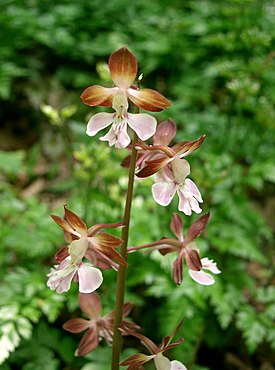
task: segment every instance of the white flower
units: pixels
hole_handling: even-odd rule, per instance
[[[163,177],[162,181],[156,182],[152,187],[152,192],[154,200],[159,204],[165,206],[169,205],[177,191],[179,197],[179,201],[178,210],[183,212],[187,215],[191,215],[192,211],[199,213],[203,210],[199,207],[199,202],[202,203],[203,201],[200,193],[197,187],[194,182],[187,177],[190,173],[190,166],[188,162],[184,159],[180,159],[179,157],[175,157],[171,164],[171,168],[167,167]]]

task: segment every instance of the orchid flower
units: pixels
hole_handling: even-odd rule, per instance
[[[106,135],[101,137],[100,140],[104,141],[108,141],[110,146],[114,146],[117,148],[125,148],[130,144],[131,140],[127,130],[128,125],[135,132],[141,140],[147,140],[154,134],[157,126],[157,122],[155,118],[149,115],[144,113],[132,114],[127,112],[128,106],[127,96],[123,93],[120,92],[114,96],[112,106],[116,113],[109,113],[103,112],[95,114],[88,123],[86,133],[90,136],[94,136],[101,130],[112,124],[111,130]]]
[[[161,180],[156,182],[152,187],[152,192],[154,200],[159,204],[163,206],[169,205],[177,191],[179,197],[179,201],[178,210],[183,212],[187,215],[191,215],[192,211],[199,213],[203,210],[199,207],[199,203],[203,202],[201,195],[197,187],[194,182],[187,177],[190,173],[190,165],[185,159],[181,159],[176,155],[174,159],[171,163],[171,168],[168,166],[166,167],[164,172],[165,176],[162,176]]]
[[[112,124],[111,130],[104,136],[100,140],[108,141],[110,146],[114,145],[118,148],[123,148],[128,146],[131,140],[127,131],[127,126],[131,127],[136,133],[141,140],[146,140],[152,136],[155,132],[157,123],[156,119],[144,113],[131,114],[127,112],[128,108],[128,97],[137,107],[154,112],[161,111],[172,104],[162,95],[156,91],[149,89],[144,89],[140,90],[138,86],[132,86],[137,74],[138,65],[135,57],[126,46],[112,53],[109,59],[109,68],[112,79],[116,86],[115,87],[107,88],[97,85],[91,86],[85,89],[81,96],[83,102],[90,106],[112,106],[116,113],[99,113],[94,115],[88,123],[86,133],[90,136],[94,136],[96,133]]]
[[[76,318],[72,319],[63,324],[63,328],[72,333],[79,333],[85,330],[87,330],[80,342],[75,354],[79,356],[85,355],[93,351],[99,344],[100,340],[104,338],[108,344],[112,343],[113,336],[114,310],[101,318],[102,307],[100,299],[96,293],[86,294],[79,293],[79,305],[82,312],[90,319]],[[121,325],[120,329],[123,335],[127,335],[139,329],[139,326],[132,322],[123,319]],[[132,308],[132,303],[125,303],[123,307],[123,317],[126,317],[130,312]]]
[[[127,359],[120,363],[121,366],[127,366],[128,364],[127,370],[136,370],[143,367],[141,366],[153,359],[157,370],[187,370],[185,366],[180,362],[175,360],[171,361],[163,355],[163,352],[180,344],[184,340],[181,338],[172,344],[171,341],[178,331],[182,323],[182,320],[177,326],[173,332],[171,336],[164,337],[160,346],[158,346],[154,343],[148,338],[138,333],[132,333],[132,335],[140,339],[141,343],[147,348],[151,355],[142,354],[144,353],[135,354],[127,358]]]
[[[140,249],[152,247],[153,250],[158,249],[162,255],[172,252],[177,252],[178,256],[173,263],[173,278],[176,284],[181,284],[183,279],[183,259],[185,258],[189,271],[190,277],[198,283],[202,285],[211,285],[215,283],[213,276],[203,270],[208,270],[214,274],[218,274],[221,272],[214,261],[207,258],[200,259],[194,240],[204,231],[207,225],[210,215],[209,213],[202,216],[189,227],[184,238],[182,230],[183,226],[181,217],[177,214],[174,214],[171,221],[170,226],[172,233],[178,238],[163,238],[155,242],[149,243],[134,247],[128,248],[128,252],[132,252]]]
[[[48,275],[49,278],[47,282],[47,286],[52,290],[56,290],[56,292],[60,294],[69,290],[70,288],[71,282],[74,278],[79,281],[79,291],[83,293],[90,293],[94,291],[102,284],[103,280],[102,274],[100,270],[94,267],[90,264],[82,262],[84,256],[88,247],[88,241],[83,238],[81,238],[72,242],[69,247],[69,256],[64,259],[61,263],[53,268]]]
[[[63,229],[66,241],[70,243],[71,241],[83,238],[89,243],[85,253],[84,257],[92,261],[96,267],[107,269],[111,267],[117,270],[118,268],[118,263],[126,265],[125,261],[115,249],[120,247],[123,242],[123,240],[101,230],[103,228],[115,228],[125,225],[121,222],[113,224],[98,224],[94,225],[88,229],[83,220],[77,215],[64,206],[64,217],[62,218],[58,216],[52,215],[53,220]],[[69,255],[68,251],[68,247],[64,247],[58,251],[55,258],[60,262]]]
[[[135,175],[140,178],[145,178],[150,176],[164,169],[168,165],[169,165],[176,159],[182,159],[200,147],[204,140],[206,136],[203,135],[197,139],[193,141],[187,141],[178,143],[171,147],[164,145],[153,145],[149,146],[147,145],[137,144],[136,147],[139,151],[153,151],[155,154],[151,160],[146,159],[141,167]]]
[[[95,225],[88,229],[86,225],[81,218],[64,206],[65,214],[63,218],[53,215],[51,216],[54,220],[64,231],[65,238],[69,245],[60,249],[56,254],[56,258],[59,264],[54,266],[48,275],[47,285],[50,289],[55,290],[60,294],[69,290],[72,280],[79,281],[79,291],[83,293],[90,293],[96,290],[102,283],[103,279],[101,271],[95,267],[106,268],[113,267],[116,271],[118,268],[118,264],[127,264],[122,257],[115,249],[121,246],[123,240],[100,230],[106,227],[118,227],[123,225],[123,223],[111,224],[101,224]],[[93,262],[93,264],[89,263],[83,261],[84,257]]]

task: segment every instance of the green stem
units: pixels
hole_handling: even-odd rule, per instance
[[[118,370],[119,368],[120,357],[121,347],[121,333],[119,329],[122,320],[125,290],[127,266],[123,265],[120,265],[117,275],[116,300],[115,308],[114,329],[113,341],[112,366],[112,370]],[[120,253],[123,258],[127,261],[127,251],[129,232],[130,219],[131,209],[133,194],[134,178],[135,174],[135,168],[137,153],[135,146],[137,142],[137,136],[135,133],[132,143],[132,151],[129,171],[128,184],[127,194],[123,220],[125,225],[122,231],[122,238],[124,241],[120,249]]]

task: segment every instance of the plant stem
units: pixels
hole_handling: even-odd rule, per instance
[[[121,346],[121,333],[119,329],[122,320],[124,299],[126,281],[126,277],[127,265],[120,265],[117,275],[116,300],[115,308],[114,329],[113,341],[112,366],[112,370],[118,370],[119,366]],[[137,142],[137,136],[135,132],[132,142],[132,149],[128,181],[128,186],[123,220],[125,225],[122,230],[122,238],[124,241],[120,249],[120,253],[123,258],[127,261],[127,251],[129,232],[130,219],[131,209],[133,194],[134,178],[135,174],[135,168],[137,153],[135,146]]]

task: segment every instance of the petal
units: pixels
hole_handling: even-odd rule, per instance
[[[136,114],[132,114],[128,113],[127,116],[127,120],[129,125],[136,133],[140,139],[144,141],[148,139],[153,136],[156,130],[157,125],[157,121],[154,117],[144,113]]]
[[[198,140],[184,142],[176,144],[173,148],[178,154],[181,158],[182,158],[188,155],[194,151],[195,150],[199,148],[205,139],[206,135],[202,135],[201,137],[197,139]]]
[[[130,365],[130,367],[128,367],[135,370],[137,369],[143,364],[151,360],[154,356],[155,355],[146,355],[142,353],[138,353],[140,354],[135,354],[130,356],[119,364],[122,366]]]
[[[75,318],[70,320],[69,320],[63,324],[62,328],[72,333],[79,333],[85,330],[90,327],[90,322],[87,320],[80,318]]]
[[[201,203],[203,202],[200,191],[199,191],[197,187],[193,181],[189,179],[186,179],[185,182],[186,187],[195,198]]]
[[[212,260],[210,260],[207,258],[202,258],[201,261],[203,268],[208,270],[215,274],[218,274],[222,272],[218,269],[218,268],[216,263]]]
[[[102,86],[98,85],[94,85],[85,89],[81,96],[80,96],[84,104],[86,104],[90,106],[112,106],[112,103],[114,95],[118,90],[118,88],[106,88]]]
[[[82,263],[79,268],[78,270],[79,284],[79,292],[84,293],[91,293],[95,291],[102,284],[103,280],[102,274],[100,270],[91,266],[91,265],[86,263]]]
[[[71,285],[71,282],[76,273],[75,269],[65,276],[61,277],[57,274],[54,274],[50,276],[47,282],[47,286],[52,290],[56,290],[57,293],[60,294],[69,290]]]
[[[97,293],[90,293],[88,294],[79,292],[78,298],[79,302],[79,305],[82,311],[86,315],[91,319],[95,320],[100,317],[100,316],[102,309],[102,305]]]
[[[130,88],[128,90],[128,95],[130,100],[136,105],[140,108],[146,110],[153,112],[156,112],[161,111],[171,105],[171,102],[168,100],[162,95],[156,91],[151,89],[147,89],[137,90]]]
[[[88,136],[92,136],[96,135],[99,131],[105,128],[111,124],[112,124],[114,120],[115,114],[111,113],[102,112],[94,115],[89,121],[87,125],[86,133]]]
[[[64,218],[72,227],[73,229],[77,231],[81,234],[83,235],[87,235],[87,229],[86,225],[80,217],[76,214],[68,209],[65,204],[64,209],[65,213]]]
[[[181,188],[178,188],[177,192],[179,197],[179,201],[178,210],[183,212],[187,215],[190,216],[192,212],[188,199],[186,196],[184,190],[183,192]]]
[[[107,141],[109,142],[109,146],[111,146],[115,145],[116,148],[124,148],[128,146],[130,144],[131,140],[128,134],[127,129],[127,123],[125,122],[121,122],[114,130],[114,124],[109,131],[105,136],[101,137],[100,138],[101,141]]]
[[[172,217],[172,219],[170,223],[170,228],[171,230],[177,238],[181,241],[183,241],[183,233],[182,231],[183,227],[183,223],[181,218],[178,214],[174,213]]]
[[[191,198],[188,198],[189,203],[191,208],[194,212],[198,214],[202,212],[202,210],[199,206],[199,205],[198,201],[193,197],[189,197]]]
[[[171,159],[166,157],[167,156],[162,156],[162,157],[152,160],[146,162],[146,165],[138,172],[136,174],[137,177],[142,178],[148,177],[154,174],[162,169]]]
[[[103,247],[112,248],[118,248],[122,245],[123,241],[122,239],[105,232],[101,231],[89,238],[89,240],[93,245],[94,247],[99,248]]]
[[[215,282],[214,278],[209,274],[201,270],[202,271],[195,271],[188,269],[189,274],[193,280],[202,285],[213,285]]]
[[[57,261],[57,262],[61,263],[63,260],[69,256],[68,248],[69,247],[65,246],[63,247],[55,254],[55,258]]]
[[[188,230],[184,239],[185,243],[187,244],[191,242],[197,238],[205,229],[209,220],[210,215],[209,211],[208,213],[202,216],[196,221],[192,224]]]
[[[61,227],[62,227],[64,231],[79,237],[81,236],[78,232],[73,229],[73,228],[67,221],[60,217],[59,216],[51,215],[52,219]]]
[[[201,271],[202,267],[202,264],[198,253],[195,249],[191,249],[187,247],[186,250],[186,262],[189,268],[190,269],[194,271]]]
[[[175,135],[177,130],[175,122],[171,119],[167,119],[169,120],[160,123],[157,127],[156,133],[154,134],[153,141],[154,145],[169,145]]]
[[[176,360],[172,360],[174,361],[171,361],[171,366],[170,370],[187,370],[187,368],[180,362]]]
[[[171,368],[171,364],[170,360],[161,353],[159,353],[155,356],[154,361],[155,365],[157,370],[169,370]]]
[[[112,53],[109,59],[109,67],[111,76],[114,83],[119,87],[123,88],[127,88],[131,86],[136,76],[138,68],[137,61],[135,57],[129,50],[127,47],[123,47]]]
[[[174,262],[173,265],[173,280],[174,280],[176,284],[180,285],[182,283],[183,277],[183,259],[181,255],[180,254]]]
[[[154,200],[159,204],[163,206],[165,206],[169,205],[175,195],[176,187],[175,183],[171,181],[172,182],[160,182],[152,185],[152,192]]]
[[[82,338],[80,342],[77,350],[75,354],[77,356],[82,356],[87,354],[92,351],[97,347],[99,343],[99,339],[98,335],[97,326],[95,325],[89,329]]]

